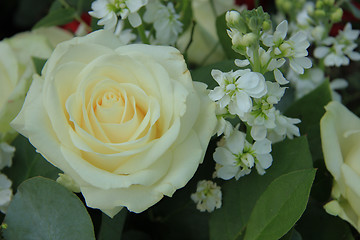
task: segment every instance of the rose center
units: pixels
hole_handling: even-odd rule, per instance
[[[93,105],[95,114],[100,122],[107,123],[121,123],[123,118],[123,114],[125,109],[125,104],[124,97],[118,92],[108,91],[110,92],[106,92],[102,95],[98,96],[96,100],[96,104]]]

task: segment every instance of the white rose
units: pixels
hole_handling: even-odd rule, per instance
[[[326,112],[322,119],[320,124],[321,128],[321,137],[324,156],[326,166],[334,178],[334,183],[332,191],[332,196],[334,200],[326,204],[325,208],[327,212],[333,215],[337,215],[350,223],[360,232],[360,119],[339,102],[333,101],[326,106]]]
[[[71,186],[78,187],[84,196],[89,207],[98,208],[110,216],[114,215],[124,206],[135,212],[142,212],[159,201],[164,196],[170,196],[189,181],[202,161],[210,138],[213,134],[216,123],[215,104],[208,98],[205,84],[193,82],[182,55],[176,48],[164,46],[136,45],[120,46],[119,40],[111,33],[104,30],[100,30],[83,37],[73,39],[58,45],[44,67],[41,77],[34,78],[22,110],[12,124],[21,134],[25,135],[43,156],[73,180]]]
[[[32,60],[32,57],[43,58],[45,59],[49,57],[53,49],[58,42],[69,39],[73,36],[58,28],[44,28],[29,32],[20,33],[8,39],[6,39],[0,42],[0,141],[2,140],[10,142],[16,134],[11,128],[9,124],[19,112],[23,103],[26,93],[31,83],[31,78],[35,71],[35,67]]]
[[[198,64],[209,64],[223,60],[225,58],[225,54],[218,40],[216,28],[216,18],[225,12],[232,9],[239,9],[239,7],[234,4],[234,0],[214,0],[214,9],[213,9],[209,0],[193,0],[192,2],[193,17],[196,23],[191,44],[187,52],[189,61]],[[181,51],[185,50],[191,36],[191,29],[188,29],[178,40],[177,45]]]

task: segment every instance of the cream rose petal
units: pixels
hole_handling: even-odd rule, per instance
[[[339,103],[334,101],[327,105],[326,108],[327,111],[321,120],[320,124],[321,130],[321,134],[322,144],[325,162],[328,169],[335,178],[336,179],[340,179],[340,170],[344,160],[343,159],[342,152],[347,152],[349,147],[351,146],[350,142],[342,133],[353,130],[360,129],[360,120],[357,116],[352,113]]]

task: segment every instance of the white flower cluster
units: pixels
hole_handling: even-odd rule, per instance
[[[178,36],[182,31],[182,24],[179,20],[180,16],[176,13],[174,8],[173,3],[169,2],[166,6],[157,0],[154,0],[149,3],[146,8],[146,11],[144,15],[144,21],[148,23],[152,23],[156,31],[156,39],[152,40],[152,44],[169,45],[174,45],[177,40]]]
[[[306,36],[309,42],[314,45],[314,49],[313,56],[321,61],[315,61],[316,65],[300,76],[298,71],[289,71],[286,77],[290,80],[295,89],[295,94],[296,98],[300,98],[314,89],[326,80],[324,72],[326,67],[338,67],[348,65],[351,60],[356,61],[360,61],[360,54],[356,49],[358,46],[356,42],[359,36],[360,31],[352,29],[351,23],[347,23],[343,31],[340,31],[336,37],[329,36],[333,24],[340,21],[342,17],[343,11],[340,7],[340,4],[334,4],[334,0],[318,0],[316,3],[309,1],[299,5],[303,9],[294,13],[293,21],[289,23],[291,32],[295,32],[301,30],[303,36]],[[339,101],[341,100],[340,96],[335,90],[346,88],[348,84],[345,79],[329,79],[332,92],[333,99]],[[283,5],[286,2],[283,0],[277,0],[277,6],[280,11],[284,10]],[[288,15],[292,13],[292,8],[288,8],[284,13]],[[293,6],[298,2],[293,2],[289,5]]]
[[[229,137],[225,137],[224,145],[217,148],[213,156],[217,164],[216,176],[225,180],[228,180],[234,177],[237,181],[241,177],[249,174],[254,166],[259,174],[262,175],[265,173],[265,169],[269,168],[272,164],[271,147],[271,142],[267,139],[263,139],[259,141],[255,141],[255,143],[251,144],[245,139],[246,135],[242,132],[235,129],[234,130]]]
[[[222,204],[222,193],[220,187],[216,185],[217,184],[211,181],[203,180],[198,182],[197,187],[196,193],[191,194],[191,199],[197,204],[196,206],[198,210],[202,212],[209,211],[207,212],[212,212],[216,209],[220,208]]]
[[[94,17],[100,19],[98,22],[98,25],[103,25],[105,30],[113,31],[120,39],[125,45],[136,38],[136,35],[132,34],[130,29],[124,30],[124,20],[128,19],[131,26],[135,28],[140,26],[142,23],[141,17],[138,13],[139,9],[147,4],[148,0],[96,0],[92,3],[91,7],[93,11],[90,11],[89,14]]]
[[[309,43],[300,31],[287,40],[286,38],[288,26],[286,21],[281,22],[277,27],[275,32],[271,34],[264,30],[264,22],[260,28],[250,22],[247,28],[255,30],[251,32],[243,30],[244,20],[252,17],[243,17],[239,12],[231,11],[226,14],[226,18],[229,28],[228,33],[232,40],[234,50],[243,55],[246,59],[236,59],[235,63],[240,69],[235,71],[225,72],[214,69],[211,73],[213,78],[219,85],[209,92],[209,96],[217,105],[218,122],[217,132],[218,136],[224,133],[221,145],[216,150],[213,156],[218,165],[216,175],[222,179],[239,178],[250,173],[254,166],[259,174],[264,174],[266,169],[272,165],[271,144],[282,140],[287,137],[291,139],[301,134],[295,124],[299,124],[301,120],[285,117],[275,106],[283,96],[286,88],[280,86],[288,83],[280,70],[288,58],[290,67],[296,72],[301,74],[312,65],[311,60],[307,58]],[[237,116],[246,126],[248,135],[233,127],[225,118]],[[267,81],[263,75],[268,71],[273,71],[276,82]],[[264,14],[261,10],[256,16]],[[261,19],[268,19],[265,15]],[[260,47],[260,40],[263,44]]]
[[[270,52],[269,55],[273,56],[271,60],[273,63],[278,62],[282,63],[277,66],[273,67],[270,61],[269,65],[268,70],[274,69],[275,79],[281,84],[285,83],[283,76],[278,69],[280,67],[286,62],[284,58],[288,58],[290,63],[290,67],[299,74],[304,74],[304,69],[308,69],[313,65],[310,59],[306,57],[308,55],[307,48],[311,45],[307,39],[306,34],[300,31],[291,36],[289,40],[285,40],[288,30],[288,22],[285,20],[278,25],[274,34],[269,34],[267,33],[263,34],[262,39],[264,45],[269,47]]]
[[[358,39],[360,32],[359,30],[353,30],[351,23],[347,23],[343,31],[340,31],[336,37],[329,37],[325,39],[321,42],[323,46],[319,46],[315,49],[314,54],[315,58],[324,59],[325,66],[334,66],[339,67],[343,65],[349,65],[350,59],[354,61],[360,61],[360,53],[355,51],[358,45],[354,42]]]

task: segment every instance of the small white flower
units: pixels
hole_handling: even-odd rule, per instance
[[[306,33],[302,32],[298,32],[289,39],[290,40],[285,43],[289,44],[289,48],[285,47],[288,52],[285,56],[289,58],[290,62],[290,67],[296,72],[300,74],[304,74],[304,69],[308,69],[311,68],[312,64],[311,60],[305,56],[309,55],[308,54],[307,49],[310,45],[310,44],[307,40],[307,38]]]
[[[115,5],[115,0],[97,0],[92,3],[91,8],[94,10],[89,12],[90,15],[96,18],[100,19],[97,24],[100,25],[104,25],[104,29],[111,29],[111,30],[115,29],[118,20],[117,15],[114,10],[108,7],[108,6]]]
[[[215,183],[211,181],[203,180],[198,182],[197,187],[196,193],[191,194],[191,198],[197,205],[196,204],[197,209],[201,211],[202,212],[209,211],[207,212],[212,212],[216,209],[220,208],[222,204],[222,194],[220,186],[217,186],[216,183]]]
[[[4,174],[0,173],[0,211],[5,214],[8,207],[13,196],[11,187],[12,183]]]
[[[293,139],[294,136],[300,136],[299,128],[294,125],[300,123],[301,121],[300,119],[290,118],[283,115],[277,110],[275,113],[275,121],[276,127],[272,129],[268,129],[268,133],[267,136],[270,140],[273,143],[281,141],[286,137],[290,138],[288,139]]]
[[[283,20],[276,28],[276,29],[273,35],[265,33],[263,36],[262,40],[264,45],[270,47],[275,46],[279,46],[284,40],[287,34],[288,28],[288,22],[285,20]],[[279,53],[277,54],[278,56],[281,52],[280,49],[279,49],[276,47],[274,52],[276,53],[274,54]]]
[[[272,163],[271,148],[271,143],[268,139],[264,139],[260,141],[256,141],[253,145],[248,142],[245,138],[245,134],[235,129],[228,138],[224,138],[226,143],[221,147],[217,147],[213,155],[214,159],[217,163],[221,165],[216,171],[216,175],[224,180],[228,180],[234,177],[237,181],[241,177],[246,175],[250,173],[252,168],[255,166],[259,174],[263,174],[265,173],[264,169],[266,169],[270,167]]]
[[[343,31],[340,31],[336,38],[332,37],[329,37],[320,42],[324,45],[317,47],[314,51],[314,56],[319,59],[324,59],[325,66],[335,66],[339,67],[343,65],[349,65],[350,59],[354,61],[360,61],[360,53],[356,51],[357,45],[355,42],[360,34],[360,30],[353,30],[350,23],[347,23]]]
[[[128,44],[136,39],[136,35],[132,33],[132,29],[124,29],[124,21],[119,20],[119,21],[116,27],[114,34],[118,37],[120,41],[123,45],[127,45]]]
[[[99,19],[98,25],[104,25],[104,29],[115,30],[116,25],[118,21],[118,17],[121,20],[128,19],[132,27],[137,27],[141,25],[141,19],[137,11],[143,6],[147,4],[148,0],[97,0],[92,3],[91,7],[94,10],[89,12],[90,15]]]
[[[169,2],[166,6],[162,4],[158,1],[153,1],[147,5],[146,11],[144,15],[144,21],[149,23],[153,23],[156,31],[156,38],[154,42],[155,44],[168,45],[174,45],[179,35],[182,31],[182,26],[183,24],[179,21],[180,17],[176,12],[174,8],[173,3]]]
[[[265,138],[267,133],[267,129],[276,128],[275,119],[275,107],[272,106],[278,103],[284,94],[285,88],[280,87],[279,83],[266,81],[267,89],[268,89],[267,94],[260,99],[255,99],[253,105],[252,111],[245,114],[245,116],[241,119],[244,121],[250,126],[252,126],[251,131],[251,135],[254,140],[261,140]]]
[[[209,96],[213,101],[217,101],[221,109],[228,107],[229,112],[240,117],[244,116],[245,113],[250,111],[252,107],[252,101],[250,97],[259,98],[265,95],[267,91],[266,86],[265,79],[263,75],[259,73],[255,72],[251,72],[247,69],[245,70],[238,70],[234,72],[232,71],[224,73],[218,70],[212,70],[211,74],[220,86],[213,88],[215,89],[210,92]]]
[[[0,145],[0,170],[4,168],[5,167],[10,167],[12,164],[12,159],[14,155],[15,149],[16,148],[10,145],[5,142],[1,142]]]

